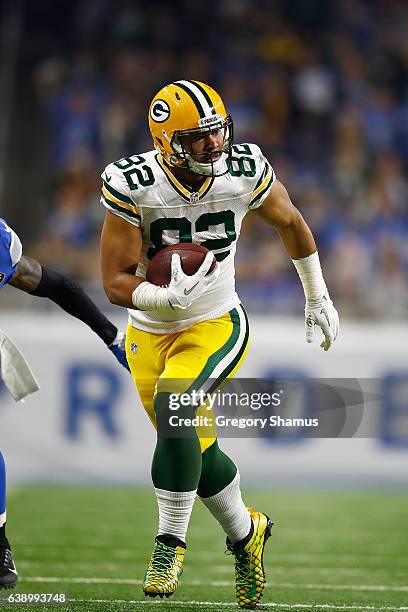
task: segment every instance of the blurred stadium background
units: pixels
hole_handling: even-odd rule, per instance
[[[343,317],[389,320],[405,317],[408,310],[407,266],[408,262],[408,188],[407,7],[405,1],[304,0],[221,0],[212,7],[211,19],[204,17],[200,3],[184,0],[170,3],[114,0],[16,2],[10,3],[9,23],[3,15],[3,44],[1,122],[9,128],[7,141],[2,141],[2,213],[22,236],[27,251],[99,289],[98,241],[103,211],[98,205],[101,169],[110,161],[152,148],[145,113],[153,94],[164,84],[181,76],[209,82],[221,92],[234,119],[236,142],[258,142],[312,227],[318,241],[329,286]],[[292,265],[266,227],[253,224],[249,218],[238,249],[237,274],[241,296],[251,312],[298,314],[302,311],[302,293]]]
[[[328,286],[341,316],[342,330],[336,346],[327,354],[304,343],[302,289],[291,262],[270,230],[248,216],[237,248],[237,286],[252,324],[252,347],[241,374],[247,376],[287,375],[377,379],[381,400],[366,407],[376,436],[349,440],[225,440],[224,445],[238,461],[245,485],[269,490],[272,509],[275,489],[281,487],[408,489],[407,446],[408,178],[408,4],[402,0],[220,0],[206,7],[192,0],[157,1],[82,0],[14,0],[3,5],[0,80],[0,213],[21,236],[25,253],[80,280],[101,307],[124,327],[126,313],[107,304],[100,282],[98,246],[103,210],[99,203],[100,173],[107,162],[152,148],[147,125],[147,107],[154,93],[166,82],[191,77],[211,84],[221,93],[234,120],[236,142],[254,142],[260,145],[316,236]],[[22,406],[14,406],[4,391],[0,392],[0,442],[8,463],[11,484],[44,482],[148,484],[154,435],[139,405],[130,378],[116,366],[99,341],[81,325],[58,312],[52,305],[5,287],[0,296],[1,325],[23,349],[40,381],[42,390]]]

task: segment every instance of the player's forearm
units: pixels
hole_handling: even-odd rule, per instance
[[[280,235],[287,251],[291,257],[298,273],[305,293],[306,300],[310,301],[320,300],[327,293],[327,289],[321,268],[318,254],[316,244],[311,231],[298,210],[294,208],[294,212],[291,222],[284,226],[278,229]]]
[[[116,326],[111,323],[97,307],[79,284],[60,273],[41,265],[42,273],[38,286],[30,294],[39,297],[47,298],[54,302],[66,312],[85,323],[102,339],[105,344],[110,345],[115,339],[118,331]]]
[[[39,262],[29,257],[23,255],[17,267],[15,272],[8,283],[14,287],[23,291],[31,293],[37,288],[41,281],[42,275],[42,268]]]
[[[286,189],[280,181],[275,180],[269,194],[262,205],[254,211],[257,216],[261,218],[264,222],[273,227],[279,234],[288,253],[292,259],[299,259],[307,256],[316,251],[316,245],[312,234],[307,224],[299,211],[292,203]]]
[[[308,256],[317,250],[316,244],[314,238],[310,229],[297,209],[294,209],[293,217],[287,225],[276,227],[277,230],[288,253],[292,259],[300,259]]]
[[[124,272],[121,272],[104,279],[104,286],[105,292],[110,302],[113,304],[129,308],[133,308],[135,307],[132,301],[132,295],[134,291],[141,283],[145,282],[144,278]]]
[[[297,271],[302,284],[306,300],[305,310],[306,340],[309,343],[313,342],[314,334],[314,328],[317,324],[323,331],[324,339],[320,346],[327,352],[337,338],[339,327],[339,319],[338,314],[331,300],[325,283],[315,242],[310,230],[299,213],[298,224],[288,226],[282,238]]]
[[[323,277],[316,245],[310,229],[299,212],[295,208],[297,215],[292,223],[279,232],[289,255],[290,255],[298,273],[304,289],[306,300],[320,300],[327,290]]]

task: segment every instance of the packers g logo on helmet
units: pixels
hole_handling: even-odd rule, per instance
[[[155,148],[159,151],[167,164],[174,167],[178,167],[203,176],[221,176],[229,171],[229,161],[231,154],[233,126],[231,116],[227,115],[223,101],[217,92],[207,85],[198,81],[180,80],[165,86],[154,97],[149,110],[149,126],[153,139]],[[208,133],[223,131],[223,143],[219,159],[205,163],[196,159],[200,154],[192,154],[192,147],[188,145]]]
[[[166,101],[161,99],[157,99],[151,106],[150,111],[150,116],[152,121],[161,123],[168,119],[170,114],[170,108]]]

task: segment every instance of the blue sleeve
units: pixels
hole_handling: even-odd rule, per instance
[[[13,275],[16,269],[22,253],[21,243],[18,237],[12,229],[8,226],[4,220],[0,218],[0,288],[4,286],[10,279]]]

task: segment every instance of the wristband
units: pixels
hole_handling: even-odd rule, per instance
[[[327,289],[322,272],[318,252],[316,251],[309,256],[299,259],[292,259],[301,280],[306,298],[307,301],[321,300],[327,291]]]
[[[169,301],[167,288],[160,287],[146,281],[144,281],[136,287],[132,294],[132,303],[137,309],[147,311],[169,311],[173,309]]]

